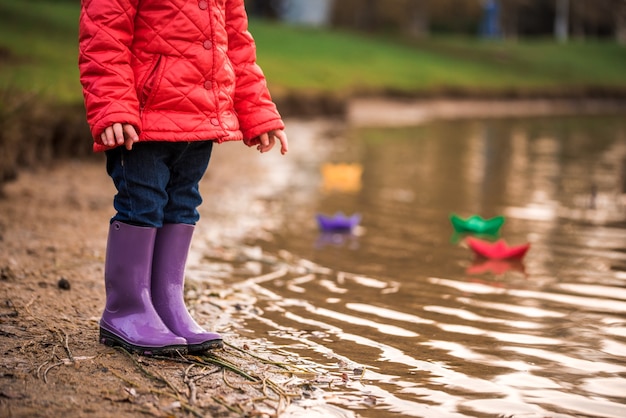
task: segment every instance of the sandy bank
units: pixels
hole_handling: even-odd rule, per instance
[[[366,98],[351,100],[346,108],[345,118],[349,125],[363,127],[406,126],[417,125],[439,119],[447,120],[477,118],[481,119],[492,118],[529,117],[559,115],[574,115],[617,114],[626,113],[626,100],[620,99],[464,99],[457,100],[445,99],[412,100],[406,99],[376,98]]]

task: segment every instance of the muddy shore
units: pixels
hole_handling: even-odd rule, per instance
[[[260,248],[248,248],[242,244],[243,237],[269,232],[273,220],[263,212],[274,193],[284,193],[284,173],[294,169],[304,149],[294,149],[287,158],[276,153],[261,155],[237,142],[218,146],[201,186],[205,201],[201,208],[202,221],[197,225],[187,270],[186,297],[192,314],[204,327],[221,333],[228,345],[209,356],[184,356],[168,359],[140,357],[98,344],[98,321],[104,302],[103,266],[108,222],[112,214],[113,187],[105,172],[101,156],[73,159],[21,171],[17,179],[6,184],[0,202],[0,334],[0,417],[95,416],[102,417],[171,416],[313,416],[351,416],[324,402],[324,393],[316,387],[340,379],[315,370],[304,361],[264,346],[264,335],[241,337],[237,314],[254,308],[254,296],[246,281],[271,272],[281,260],[270,261]],[[324,124],[312,123],[291,123],[291,135],[308,143]],[[265,179],[254,187],[249,178]],[[249,264],[262,265],[259,269],[249,269]]]

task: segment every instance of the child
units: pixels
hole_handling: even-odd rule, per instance
[[[240,140],[263,153],[271,150],[278,139],[282,154],[287,153],[288,143],[283,122],[268,92],[263,74],[256,62],[255,44],[247,28],[247,18],[243,0],[82,0],[79,30],[79,66],[88,120],[94,140],[94,151],[105,151],[107,171],[118,190],[114,200],[115,215],[110,222],[105,265],[106,304],[100,323],[100,342],[142,354],[159,354],[175,352],[197,352],[222,346],[221,336],[203,329],[191,317],[183,301],[184,268],[201,201],[198,185],[208,165],[214,143]]]

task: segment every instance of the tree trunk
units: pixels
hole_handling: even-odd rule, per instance
[[[407,13],[408,17],[407,31],[409,35],[415,38],[422,38],[428,36],[429,32],[428,4],[428,0],[409,0],[407,5],[408,7]]]
[[[626,45],[626,0],[615,0],[614,10],[615,22],[615,37],[617,42],[623,45]]]
[[[507,38],[516,39],[519,34],[519,10],[521,6],[519,0],[503,0],[501,6],[502,6],[501,15],[501,29],[504,37]]]
[[[556,0],[556,6],[555,23],[554,28],[555,36],[558,41],[565,42],[568,40],[569,30],[569,0]]]
[[[364,7],[357,11],[357,27],[364,30],[372,32],[378,28],[377,15],[377,0],[364,0]]]

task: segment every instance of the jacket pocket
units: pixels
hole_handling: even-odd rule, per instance
[[[159,87],[162,77],[165,58],[161,55],[158,55],[154,57],[148,70],[139,85],[138,94],[140,109],[143,110],[149,105]]]

